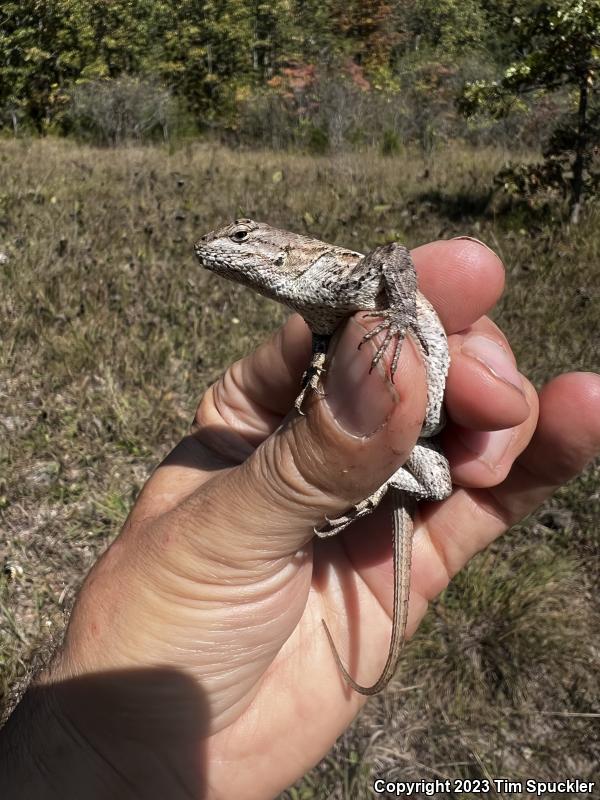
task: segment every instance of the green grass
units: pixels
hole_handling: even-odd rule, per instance
[[[93,149],[51,141],[0,141],[0,250],[10,258],[0,269],[0,509],[2,528],[0,559],[20,564],[24,575],[0,579],[0,668],[4,692],[29,670],[36,651],[59,633],[78,585],[99,552],[112,540],[150,470],[187,429],[201,393],[233,359],[246,353],[285,317],[277,305],[199,270],[190,246],[201,234],[236,216],[249,216],[362,250],[395,238],[411,246],[435,238],[471,233],[498,250],[507,267],[507,292],[494,316],[512,339],[521,367],[539,385],[564,369],[599,369],[600,210],[592,206],[578,227],[571,229],[553,206],[503,208],[489,193],[493,175],[509,154],[493,149],[473,151],[456,144],[423,159],[417,152],[400,151],[394,158],[368,153],[321,157],[229,150],[207,143],[171,152],[162,148]],[[397,780],[443,777],[593,777],[600,753],[600,681],[598,657],[600,552],[598,469],[597,465],[474,561],[434,605],[406,652],[395,687],[372,701],[326,759],[284,796],[291,798],[368,798],[371,770]]]

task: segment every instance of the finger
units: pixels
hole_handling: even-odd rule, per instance
[[[505,275],[501,260],[484,244],[473,239],[460,237],[445,241],[441,240],[418,247],[411,251],[418,275],[419,287],[434,306],[448,334],[452,334],[469,326],[486,313],[494,306],[502,294]]]
[[[382,484],[408,456],[418,436],[423,420],[427,395],[424,366],[410,338],[406,338],[393,384],[389,380],[389,351],[375,370],[371,370],[372,360],[381,337],[376,337],[359,349],[364,335],[376,322],[352,318],[335,340],[325,381],[326,395],[317,402],[313,396],[308,415],[289,420],[284,439],[279,436],[254,457],[256,445],[271,432],[251,420],[252,413],[229,370],[217,385],[212,386],[200,403],[193,436],[186,437],[166,458],[147,484],[137,503],[138,512],[150,517],[175,508],[201,488],[215,470],[251,460],[247,475],[260,476],[259,495],[269,495],[269,487],[282,487],[284,481],[293,481],[298,470],[303,469],[304,482],[286,488],[286,495],[296,494],[306,506],[308,517],[312,520],[325,492],[333,499],[311,524],[311,528],[322,522],[324,515],[337,514],[346,509],[339,507],[341,497],[346,497],[345,506],[363,499]],[[306,495],[308,483],[320,487],[312,503]],[[237,478],[232,477],[231,493],[236,493]],[[282,440],[287,443],[282,453],[278,451]],[[243,372],[244,364],[238,361],[236,365]],[[281,341],[286,342],[286,334],[282,331]]]
[[[282,401],[273,378],[285,364],[283,353],[290,340],[297,336],[304,339],[308,355],[310,336],[304,322],[296,315],[251,356],[236,363],[205,395],[196,414],[195,440],[185,439],[162,464],[172,467],[167,476],[160,469],[153,478],[152,495],[163,494],[158,484],[170,485],[170,506],[175,505],[190,494],[208,478],[213,470],[242,462],[280,424],[282,415],[293,404],[292,384],[288,383],[289,395]],[[481,463],[492,460],[502,441],[508,442],[511,434],[506,430],[490,436],[489,431],[514,427],[524,421],[531,413],[524,388],[526,380],[516,369],[511,349],[499,328],[486,317],[482,317],[466,330],[451,336],[449,342],[452,357],[446,390],[446,406],[450,420],[447,437],[456,480],[464,485],[481,486],[490,484],[486,469],[481,473]],[[271,408],[257,408],[244,391],[245,374],[255,371],[264,376],[264,386],[269,385]],[[368,409],[375,402],[372,395],[364,403],[352,402],[356,410]],[[469,462],[471,466],[467,474],[466,466]]]
[[[490,431],[478,431],[465,428],[451,421],[442,433],[444,451],[451,467],[453,484],[465,487],[481,488],[499,485],[506,477],[510,471],[514,461],[527,446],[534,433],[538,419],[538,395],[532,384],[523,378],[524,398],[528,411],[526,418],[519,424],[505,429]]]
[[[524,387],[525,377],[518,371],[513,353],[506,339],[498,327],[488,317],[482,317],[469,327],[449,337],[451,364],[446,386],[445,402],[447,411],[452,421],[463,428],[478,431],[488,431],[515,426],[524,421],[530,412]]]
[[[264,554],[268,558],[291,554],[312,538],[315,527],[322,525],[326,517],[336,517],[371,494],[405,461],[417,440],[423,421],[427,396],[424,364],[410,336],[405,339],[393,384],[389,379],[389,350],[374,370],[371,363],[379,342],[378,336],[358,348],[371,322],[354,316],[333,342],[329,369],[325,379],[325,397],[312,396],[308,415],[294,416],[255,450],[246,443],[243,463],[228,472],[221,469],[211,481],[211,471],[227,465],[218,460],[233,453],[237,442],[235,414],[229,420],[230,407],[218,414],[215,403],[212,419],[205,413],[194,437],[187,437],[170,455],[150,479],[136,505],[136,519],[162,517],[164,525],[169,525],[169,514],[177,514],[177,529],[187,531],[181,553],[210,544],[211,553],[226,551],[228,558],[247,560],[249,552]],[[196,532],[201,527],[210,534],[198,543]]]
[[[249,355],[231,365],[220,380],[209,389],[202,399],[195,417],[195,429],[229,428],[241,439],[240,446],[249,445],[252,450],[277,428],[284,416],[289,412],[300,389],[301,377],[310,359],[312,338],[309,328],[299,315],[294,314],[283,326],[272,334],[270,338]]]
[[[510,525],[542,503],[552,492],[579,473],[600,451],[600,374],[577,372],[559,376],[545,386],[540,395],[540,419],[532,443],[517,461],[507,479],[492,491],[494,499],[504,510],[504,514]]]
[[[324,381],[324,396],[311,396],[308,414],[292,417],[225,478],[221,485],[225,508],[215,515],[215,526],[226,524],[228,530],[240,531],[239,542],[243,548],[256,547],[255,536],[263,547],[271,534],[282,552],[291,552],[312,537],[314,527],[322,524],[324,517],[337,516],[372,493],[403,463],[412,449],[422,427],[427,395],[424,364],[412,340],[405,339],[394,383],[388,379],[390,352],[372,371],[372,360],[378,345],[377,338],[358,347],[372,322],[354,316],[333,343],[329,370]],[[188,498],[190,513],[196,514],[194,498]],[[229,535],[226,547],[232,548],[232,539]],[[232,514],[239,520],[233,523]]]

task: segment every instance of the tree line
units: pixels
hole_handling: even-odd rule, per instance
[[[464,59],[470,52],[486,53],[491,62],[503,61],[503,37],[498,35],[498,20],[506,15],[502,0],[492,3],[475,0],[215,0],[18,0],[0,4],[0,108],[26,118],[40,133],[59,117],[74,84],[97,79],[113,79],[123,75],[152,76],[183,100],[199,124],[230,114],[237,98],[267,84],[285,64],[296,63],[330,66],[348,60],[360,67],[376,87],[392,86],[409,58]]]
[[[583,194],[597,191],[598,177],[594,164],[600,121],[595,87],[600,51],[600,0],[270,0],[4,0],[0,5],[0,125],[7,132],[29,127],[41,134],[48,132],[69,133],[78,117],[97,113],[100,98],[105,97],[105,118],[121,114],[120,127],[127,128],[126,111],[139,127],[165,126],[168,102],[173,99],[196,131],[212,127],[238,133],[244,125],[256,131],[257,138],[272,136],[274,131],[298,130],[314,149],[326,148],[334,137],[356,142],[369,141],[368,119],[375,120],[389,151],[397,145],[399,109],[405,109],[401,138],[416,138],[424,146],[448,127],[449,136],[458,115],[499,119],[526,112],[540,98],[560,96],[559,113],[548,131],[541,164],[507,176],[519,190],[533,192],[536,186],[549,185],[570,196],[576,217]]]

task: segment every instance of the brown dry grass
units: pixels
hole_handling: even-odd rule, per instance
[[[486,189],[506,154],[496,150],[473,152],[459,146],[438,151],[426,161],[411,151],[389,160],[370,153],[322,158],[277,153],[237,152],[210,145],[189,146],[173,153],[161,148],[90,149],[56,141],[0,142],[0,248],[10,259],[0,270],[0,505],[2,529],[0,558],[24,570],[12,580],[0,577],[0,664],[4,690],[28,670],[34,651],[64,625],[64,612],[92,561],[115,535],[148,472],[185,431],[201,392],[231,360],[245,353],[284,317],[276,305],[198,270],[190,248],[198,235],[235,216],[250,216],[363,250],[396,237],[410,244],[466,232],[488,241],[504,257],[509,287],[496,316],[511,337],[522,367],[538,385],[562,369],[598,369],[600,212],[592,208],[578,230],[569,229],[553,211],[534,213],[521,207],[493,215]],[[473,563],[438,600],[407,651],[395,689],[373,700],[327,759],[284,796],[298,798],[369,797],[370,768],[393,779],[468,776],[591,777],[600,757],[598,700],[600,685],[598,655],[600,552],[598,470],[593,468]]]

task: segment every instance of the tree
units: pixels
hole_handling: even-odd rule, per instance
[[[338,36],[342,51],[351,59],[372,74],[377,75],[384,81],[390,77],[389,70],[392,53],[399,40],[398,23],[398,4],[384,0],[333,0],[331,7],[331,23]]]
[[[12,118],[12,124],[16,131],[19,119],[28,119],[40,133],[43,129],[48,111],[56,98],[56,91],[61,80],[63,71],[57,57],[62,27],[62,9],[58,3],[49,3],[42,0],[21,0],[21,2],[5,2],[0,10],[0,108]]]
[[[486,34],[487,19],[480,0],[411,0],[402,4],[403,8],[403,24],[410,35],[410,40],[416,49],[428,48],[438,54],[454,61],[464,56],[466,51],[482,47]]]
[[[0,9],[0,109],[10,109],[31,122],[42,134],[67,102],[69,86],[79,80],[116,77],[124,73],[142,74],[150,68],[155,57],[155,30],[162,16],[170,13],[168,5],[152,0],[51,0],[21,0],[17,2],[5,2]]]
[[[600,176],[593,172],[594,149],[600,139],[600,113],[594,93],[596,76],[600,57],[600,0],[547,0],[543,2],[522,2],[513,6],[519,9],[510,16],[514,59],[499,81],[476,81],[466,85],[459,105],[467,115],[483,111],[498,117],[508,113],[518,98],[528,93],[548,93],[567,88],[570,94],[572,108],[557,124],[551,133],[543,154],[544,164],[520,169],[521,186],[530,192],[539,187],[553,186],[562,188],[569,196],[572,222],[577,223],[585,194],[597,190]]]

